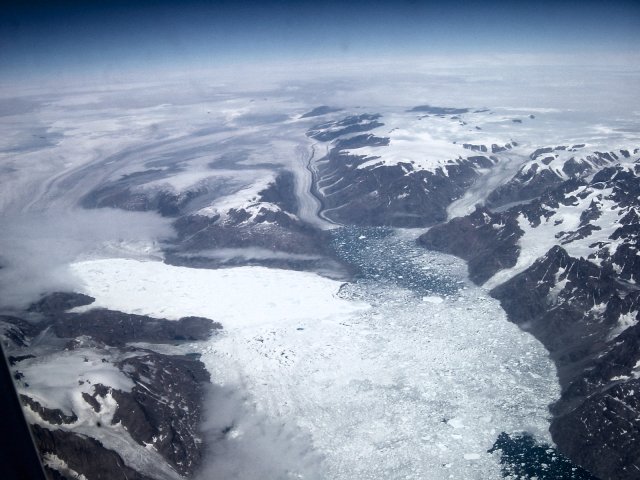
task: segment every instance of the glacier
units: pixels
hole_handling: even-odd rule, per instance
[[[486,291],[467,282],[465,264],[456,258],[419,249],[408,232],[376,235],[366,230],[347,234],[359,244],[343,251],[344,256],[363,249],[373,252],[361,262],[377,261],[384,269],[384,251],[392,263],[399,254],[405,259],[405,271],[427,272],[429,283],[402,283],[406,278],[376,278],[375,270],[347,284],[312,273],[254,267],[239,267],[215,270],[195,269],[136,259],[91,259],[73,264],[71,269],[84,285],[84,292],[96,297],[96,305],[126,312],[171,318],[187,315],[207,316],[224,324],[224,331],[207,342],[188,346],[201,354],[215,387],[233,392],[233,408],[225,408],[217,389],[213,424],[228,425],[224,458],[213,455],[207,468],[238,478],[253,478],[257,468],[252,447],[261,446],[259,468],[276,478],[469,478],[501,478],[499,455],[488,453],[500,432],[527,432],[550,444],[548,406],[560,394],[553,366],[540,342],[507,321],[499,303],[488,296]]]

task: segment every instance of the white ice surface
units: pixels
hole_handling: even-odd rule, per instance
[[[77,420],[71,424],[52,425],[43,420],[40,415],[29,407],[25,405],[25,416],[29,422],[39,424],[51,429],[61,429],[95,438],[107,448],[116,451],[124,460],[127,465],[161,480],[175,480],[181,478],[155,449],[150,449],[138,444],[123,427],[121,423],[111,424],[118,405],[116,401],[110,393],[103,397],[97,395],[96,400],[100,406],[98,413],[83,398],[83,393],[94,394],[93,385],[98,384],[128,392],[134,385],[132,381],[110,362],[104,362],[103,358],[115,359],[108,352],[101,352],[92,348],[83,348],[41,355],[33,359],[23,360],[20,364],[20,371],[25,375],[18,387],[19,392],[29,396],[46,408],[62,410],[65,415],[75,414]],[[124,359],[126,355],[115,358]]]
[[[56,455],[52,453],[46,453],[42,458],[44,465],[63,474],[68,478],[71,478],[77,480],[88,480],[84,475],[78,473],[74,470],[69,467],[65,461],[61,459]]]
[[[212,216],[216,214],[223,214],[231,209],[247,209],[259,202],[259,193],[267,188],[274,180],[274,175],[270,174],[262,178],[258,179],[253,183],[245,186],[233,194],[225,196],[219,199],[211,206],[205,207],[196,213],[200,215]]]
[[[200,171],[195,170],[179,173],[145,183],[141,189],[157,188],[160,190],[166,189],[170,191],[181,192],[201,185],[206,187],[207,180],[218,179],[225,176],[225,172],[217,172],[214,176],[210,170]]]
[[[242,267],[216,270],[196,269],[168,265],[155,261],[142,261],[127,259],[101,259],[72,264],[71,269],[83,282],[85,290],[97,299],[89,308],[103,307],[130,313],[143,314],[161,318],[176,319],[187,316],[204,316],[221,322],[227,329],[259,325],[270,322],[275,318],[285,321],[300,321],[308,318],[311,311],[317,320],[343,315],[364,308],[364,305],[337,298],[335,294],[341,283],[306,272],[297,272],[259,267]]]
[[[215,270],[200,270],[134,260],[115,259],[83,262],[73,265],[73,271],[85,282],[85,291],[96,298],[97,306],[169,318],[198,314],[222,322],[225,330],[206,344],[196,344],[215,383],[246,393],[237,397],[278,427],[277,434],[260,422],[231,417],[234,427],[228,442],[254,442],[266,451],[254,453],[264,460],[295,469],[306,478],[361,479],[454,478],[477,479],[500,478],[499,457],[486,453],[501,431],[527,430],[548,441],[548,404],[559,395],[553,367],[540,343],[507,321],[497,302],[487,297],[483,290],[471,287],[432,303],[399,288],[374,291],[363,285],[342,284],[308,273],[250,267]],[[303,432],[311,438],[311,450],[302,448],[290,430]],[[252,462],[252,457],[241,460],[237,478],[250,478],[241,469]],[[275,452],[297,452],[287,465]],[[322,458],[320,464],[309,459]]]
[[[608,244],[609,252],[614,253],[617,246],[616,242],[608,238],[621,226],[620,220],[627,211],[619,207],[614,200],[607,198],[613,193],[611,189],[600,190],[582,186],[574,191],[567,193],[566,197],[575,196],[575,201],[567,205],[561,204],[549,217],[541,216],[541,223],[534,227],[522,213],[518,218],[519,228],[524,231],[524,235],[518,240],[521,249],[517,262],[513,267],[499,271],[483,285],[487,288],[492,288],[503,283],[532,265],[536,260],[544,255],[554,246],[559,244],[574,258],[586,258],[597,250],[592,245],[599,241]],[[570,232],[575,232],[579,228],[581,221],[581,215],[593,202],[598,206],[602,215],[588,223],[599,228],[583,238],[573,238]],[[585,196],[581,198],[576,195]]]
[[[100,353],[90,349],[66,350],[59,354],[41,357],[28,361],[23,361],[20,365],[20,370],[24,375],[24,381],[29,385],[28,394],[42,405],[49,408],[61,410],[68,415],[79,410],[78,406],[84,404],[81,396],[83,392],[92,393],[92,386],[98,383],[124,391],[131,391],[134,383],[112,364],[102,362]],[[70,390],[69,385],[76,386]]]
[[[345,150],[355,155],[362,155],[376,157],[362,164],[357,168],[366,168],[377,164],[394,165],[401,163],[411,163],[416,170],[435,171],[458,159],[476,155],[489,155],[490,153],[474,152],[463,147],[463,143],[482,144],[487,146],[490,152],[492,143],[503,145],[510,141],[509,135],[488,133],[474,129],[476,124],[484,124],[489,115],[485,113],[471,113],[459,115],[469,122],[464,126],[459,120],[452,120],[450,114],[444,117],[426,116],[417,112],[387,113],[380,120],[385,124],[371,131],[374,135],[390,138],[389,146],[368,147]],[[446,168],[442,171],[446,174]]]
[[[637,316],[639,311],[635,310],[636,311],[630,311],[629,313],[620,315],[620,316],[616,325],[610,333],[609,336],[609,340],[613,339],[618,336],[627,329],[633,326],[635,326],[638,322]]]
[[[461,198],[451,203],[447,208],[447,219],[451,220],[452,218],[465,216],[472,213],[478,204],[482,205],[491,192],[497,187],[511,179],[527,157],[523,155],[514,153],[511,151],[498,155],[499,161],[492,169],[477,169],[480,176]]]
[[[244,210],[250,215],[244,222],[251,223],[257,215],[264,211],[277,212],[281,212],[293,218],[291,214],[285,212],[276,204],[269,202],[260,201],[260,193],[268,188],[275,180],[275,173],[268,172],[259,177],[255,178],[252,183],[246,185],[232,194],[222,197],[216,200],[210,205],[202,208],[194,214],[210,217],[217,215],[221,216],[221,221],[226,221],[231,210]]]

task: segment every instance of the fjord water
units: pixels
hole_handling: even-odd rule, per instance
[[[292,320],[276,319],[248,328],[230,328],[204,348],[203,359],[218,386],[213,397],[221,414],[212,411],[210,425],[230,427],[209,467],[240,478],[253,478],[257,468],[266,469],[273,478],[404,478],[449,478],[482,479],[503,477],[500,451],[489,452],[501,433],[516,434],[525,432],[542,445],[550,443],[548,405],[560,395],[553,365],[541,344],[507,320],[498,303],[466,280],[466,266],[456,258],[423,250],[415,244],[415,232],[351,227],[334,229],[332,243],[337,255],[356,268],[355,281],[341,285],[334,296],[360,307],[327,317],[317,310]],[[260,467],[250,457],[261,448]]]
[[[356,268],[359,286],[367,285],[373,295],[379,294],[382,289],[396,290],[400,288],[410,291],[418,299],[431,304],[439,304],[447,301],[470,302],[464,307],[469,314],[459,317],[460,322],[474,321],[475,317],[483,311],[488,314],[491,310],[476,307],[488,300],[488,292],[482,292],[473,302],[473,297],[466,294],[465,290],[481,290],[470,285],[466,277],[466,266],[455,258],[435,252],[427,252],[416,244],[415,231],[375,227],[353,227],[336,229],[332,245],[339,256]],[[546,418],[528,418],[521,410],[521,426],[517,427],[518,419],[514,416],[511,430],[501,432],[488,452],[499,454],[503,478],[521,478],[594,480],[589,473],[573,464],[565,457],[554,449],[548,436]],[[526,351],[521,363],[516,368],[518,385],[514,387],[514,392],[530,390],[526,383],[540,375],[549,375],[548,382],[535,384],[547,390],[541,391],[544,400],[536,407],[542,408],[545,402],[553,402],[559,389],[552,380],[554,376],[554,368],[543,349],[538,345],[540,358],[532,358],[536,353]],[[477,378],[478,383],[492,373],[487,370]],[[504,328],[507,336],[512,333],[513,324]],[[502,311],[497,313],[501,321],[508,322]],[[515,342],[512,355],[516,356],[519,343]],[[487,341],[482,335],[478,335],[477,342]],[[478,361],[485,365],[485,358],[477,357]],[[498,376],[505,372],[499,366]],[[534,368],[531,360],[540,363]],[[527,342],[529,348],[535,348],[532,344]],[[532,368],[528,372],[529,376],[521,374]]]

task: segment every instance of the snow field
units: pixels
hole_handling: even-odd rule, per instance
[[[95,438],[107,448],[116,451],[129,466],[161,480],[177,480],[181,478],[156,450],[136,444],[121,423],[111,424],[118,405],[116,401],[109,392],[105,397],[95,396],[100,408],[97,413],[82,397],[83,393],[94,394],[93,386],[99,384],[124,391],[131,391],[134,383],[111,363],[102,360],[105,357],[114,359],[105,352],[103,357],[100,352],[92,348],[68,350],[51,354],[38,355],[36,359],[27,359],[20,362],[19,370],[24,376],[18,392],[26,394],[48,409],[59,409],[66,415],[75,414],[77,418],[75,422],[58,425],[49,424],[27,405],[24,409],[26,418],[31,423],[38,424],[50,429],[60,429]],[[60,466],[54,457],[44,459],[46,463]]]
[[[46,356],[21,362],[20,370],[29,386],[27,391],[31,397],[45,407],[62,410],[64,414],[69,415],[84,408],[84,401],[81,396],[83,392],[91,394],[93,384],[103,384],[127,392],[134,386],[132,381],[121,372],[112,364],[102,362],[99,353],[91,349],[68,350],[58,354]],[[69,391],[69,385],[74,385],[78,387]]]
[[[505,282],[528,268],[539,258],[543,256],[554,246],[559,242],[569,255],[576,258],[587,258],[596,251],[592,246],[598,241],[608,245],[609,253],[614,254],[620,241],[613,241],[609,238],[621,225],[620,220],[628,210],[622,209],[610,197],[612,190],[608,189],[599,190],[583,186],[566,194],[566,198],[575,197],[575,202],[567,205],[561,204],[550,217],[542,217],[539,226],[533,226],[522,213],[518,218],[518,224],[525,234],[519,240],[521,252],[516,263],[513,267],[499,271],[483,285],[489,290]],[[597,219],[591,220],[590,224],[598,228],[583,238],[574,238],[571,234],[580,228],[582,213],[589,208],[592,202],[598,207],[601,213]],[[594,263],[599,263],[598,259],[589,259]]]
[[[371,132],[378,136],[391,138],[388,146],[366,147],[346,150],[348,153],[370,157],[376,157],[358,166],[358,168],[366,168],[377,164],[394,165],[401,163],[412,163],[415,170],[425,170],[434,172],[440,168],[446,176],[447,172],[445,166],[460,158],[484,154],[463,148],[463,143],[485,144],[490,147],[492,143],[503,145],[511,140],[503,134],[497,136],[473,129],[476,123],[484,124],[489,115],[472,113],[462,114],[461,117],[473,124],[471,125],[464,124],[459,120],[452,120],[450,115],[443,117],[429,115],[425,116],[415,112],[385,114],[381,119],[383,126],[375,128]]]

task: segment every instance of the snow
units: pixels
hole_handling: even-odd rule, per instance
[[[82,397],[82,393],[93,394],[93,385],[100,384],[127,392],[132,390],[134,383],[110,362],[121,360],[132,354],[119,355],[116,350],[101,351],[90,348],[82,348],[40,355],[33,359],[27,359],[20,362],[20,370],[25,376],[18,385],[18,392],[29,396],[46,408],[62,410],[65,415],[75,414],[78,420],[70,424],[52,425],[43,420],[40,415],[27,406],[23,407],[28,421],[52,429],[60,429],[86,435],[98,439],[106,448],[114,450],[120,454],[128,465],[162,480],[176,480],[180,477],[155,450],[150,450],[136,443],[120,423],[113,425],[112,420],[117,408],[117,404],[110,392],[103,398],[97,395],[96,400],[101,406],[97,413]],[[109,361],[102,361],[108,357]],[[99,423],[101,428],[95,427]]]
[[[278,206],[272,203],[260,201],[260,193],[269,187],[275,180],[275,174],[270,173],[257,179],[252,183],[246,185],[242,188],[232,194],[220,198],[216,200],[210,205],[200,209],[194,214],[211,217],[220,215],[223,222],[227,219],[230,210],[244,210],[251,216],[244,222],[251,222],[263,210],[274,212],[282,212],[293,218],[291,214],[285,212]]]
[[[450,165],[450,161],[477,155],[485,155],[481,152],[474,152],[464,148],[462,143],[486,144],[489,150],[492,143],[503,145],[509,142],[509,138],[503,135],[496,136],[490,133],[476,131],[471,125],[464,125],[458,120],[452,120],[449,116],[443,117],[418,115],[414,112],[384,114],[382,121],[385,125],[374,129],[370,132],[381,137],[388,137],[390,141],[388,146],[369,146],[345,151],[354,155],[363,155],[369,157],[377,157],[361,164],[357,168],[366,168],[380,164],[389,166],[401,163],[411,163],[415,170],[425,170],[434,172],[440,168],[443,174],[447,175],[446,165]],[[484,113],[477,114],[469,113],[460,115],[466,122],[483,123],[488,115]]]
[[[553,150],[552,152],[540,154],[535,160],[530,160],[523,164],[521,168],[521,172],[526,172],[535,165],[537,169],[538,174],[545,169],[554,172],[559,178],[566,179],[570,177],[563,171],[564,164],[571,159],[573,159],[580,164],[585,164],[592,168],[599,169],[598,162],[602,160],[596,160],[593,148],[587,149],[584,147],[574,151],[568,148],[565,150]],[[608,144],[606,149],[603,153],[611,151],[617,152],[618,161],[623,161],[625,160],[619,152],[620,148],[625,148],[625,144],[614,142],[612,144]],[[551,156],[552,160],[545,160],[549,163],[544,163],[542,159],[549,159]]]
[[[314,312],[312,319],[317,320],[345,315],[365,307],[335,296],[342,283],[307,272],[297,272],[253,266],[214,270],[196,269],[167,265],[157,261],[143,261],[132,259],[101,259],[74,263],[70,269],[83,283],[85,292],[96,298],[95,303],[79,309],[98,308],[102,307],[126,312],[161,318],[176,319],[187,316],[203,316],[221,322],[226,329],[260,325],[279,318],[282,322],[292,321],[296,322],[309,319],[309,312]],[[165,302],[159,299],[171,299]]]
[[[541,217],[541,224],[535,227],[531,224],[524,214],[520,214],[517,219],[519,227],[525,233],[519,240],[521,251],[515,266],[498,272],[483,285],[489,289],[501,284],[528,268],[539,258],[545,255],[551,248],[559,243],[571,257],[587,259],[595,250],[591,245],[597,242],[603,242],[609,244],[609,249],[612,254],[616,247],[615,242],[611,242],[609,238],[620,225],[620,219],[624,213],[609,196],[612,192],[611,188],[599,190],[585,186],[581,186],[574,191],[566,194],[566,198],[575,196],[576,202],[566,205],[562,204],[548,217]],[[574,239],[571,234],[579,229],[581,215],[593,202],[598,205],[601,215],[588,223],[599,228],[581,239]],[[594,264],[598,261],[591,259]]]
[[[461,198],[451,203],[447,208],[447,219],[466,216],[474,211],[477,204],[483,204],[491,192],[500,185],[511,179],[526,158],[524,155],[512,152],[502,152],[498,155],[499,161],[492,169],[477,169],[480,176]]]
[[[138,188],[140,190],[156,189],[163,190],[167,190],[179,193],[201,186],[206,186],[209,181],[218,180],[223,177],[233,178],[232,174],[221,171],[212,172],[211,170],[198,171],[198,170],[175,173],[162,178],[145,183]]]
[[[390,134],[391,139],[389,146],[367,147],[349,150],[351,154],[364,155],[370,157],[379,157],[363,163],[357,168],[366,168],[381,162],[385,165],[395,165],[399,163],[414,163],[414,169],[433,171],[439,167],[446,165],[447,160],[458,158],[469,153],[459,145],[455,145],[447,140],[435,138],[427,132],[412,132],[408,130],[396,130]]]
[[[436,304],[440,304],[444,302],[444,300],[442,297],[436,296],[424,296],[422,299],[423,302],[426,302]]]
[[[217,199],[213,205],[205,207],[196,213],[200,215],[212,216],[216,214],[223,214],[231,209],[238,209],[245,208],[258,202],[259,200],[259,193],[267,188],[276,179],[272,173],[266,176],[246,185],[233,194]]]
[[[481,455],[476,453],[466,453],[465,452],[464,457],[466,460],[479,460],[481,457]]]
[[[80,474],[68,466],[65,461],[61,459],[56,455],[52,453],[45,453],[42,458],[44,465],[65,475],[65,477],[70,478],[77,480],[88,480],[84,475]]]
[[[296,452],[291,465],[307,478],[450,478],[500,478],[499,458],[485,453],[501,431],[527,430],[548,441],[548,405],[559,395],[554,369],[540,343],[506,320],[499,304],[474,286],[458,291],[453,297],[429,295],[433,302],[399,288],[372,289],[369,284],[344,284],[310,273],[242,266],[223,270],[199,270],[128,259],[77,262],[72,269],[85,283],[85,292],[96,297],[96,306],[172,319],[188,315],[205,316],[221,322],[225,330],[207,343],[193,344],[218,385],[240,392],[236,400],[258,413],[231,418],[234,429],[227,442],[254,442],[265,450],[265,461],[275,461],[267,452]],[[230,414],[223,408],[217,415],[238,415],[235,402]],[[299,443],[302,437],[311,439],[308,448]],[[447,257],[444,268],[457,260]],[[251,465],[252,455],[243,462]]]
[[[20,370],[24,375],[24,381],[29,385],[28,394],[42,405],[52,409],[59,409],[68,415],[84,408],[85,403],[81,396],[83,392],[92,393],[93,385],[100,383],[124,391],[130,391],[133,386],[133,382],[110,363],[102,362],[99,352],[91,349],[79,349],[77,350],[67,350],[58,354],[41,356],[21,362]],[[74,389],[69,390],[69,385],[75,385]]]
[[[612,330],[609,335],[608,340],[612,340],[618,336],[627,329],[633,326],[635,326],[638,322],[637,316],[639,311],[632,311],[626,314],[621,314],[616,325]]]
[[[555,279],[553,287],[549,290],[548,296],[553,302],[557,301],[558,295],[563,291],[566,286],[568,282],[568,275],[563,279],[560,278],[566,272],[566,268],[562,267],[558,269],[555,275]]]

